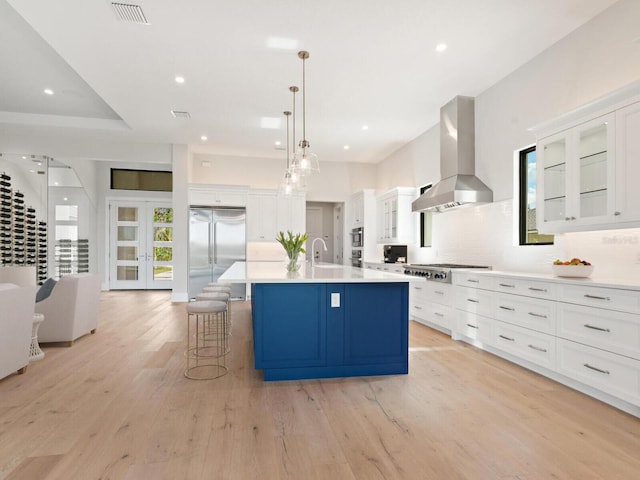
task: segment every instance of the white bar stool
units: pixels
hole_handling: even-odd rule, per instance
[[[195,301],[187,303],[186,307],[188,316],[186,362],[185,377],[196,380],[213,379],[221,377],[227,373],[226,358],[228,351],[227,303],[222,301]],[[191,323],[195,323],[195,336],[191,335]]]

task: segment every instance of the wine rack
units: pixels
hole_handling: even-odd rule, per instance
[[[5,173],[0,173],[0,265],[13,265],[17,266],[30,265],[36,265],[37,284],[42,285],[47,278],[47,235],[46,222],[37,221],[35,208],[26,205],[24,193],[12,188],[11,176]]]

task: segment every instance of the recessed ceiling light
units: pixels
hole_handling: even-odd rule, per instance
[[[35,173],[35,170],[31,169],[28,171],[31,173]]]
[[[275,141],[275,146],[279,146],[281,145],[281,141]]]
[[[68,197],[63,197],[63,200],[66,201],[68,200]]]
[[[209,138],[205,135],[203,135],[199,138],[203,141],[205,141]]]
[[[261,128],[270,129],[279,129],[281,124],[281,119],[277,117],[262,117],[261,120]]]
[[[185,82],[185,78],[181,76],[176,76],[175,78],[175,82],[179,84],[183,84]]]
[[[25,156],[20,157],[24,160],[25,160],[28,158]]]
[[[54,181],[54,185],[57,186],[59,185],[59,182],[56,181],[55,183]]]
[[[50,95],[54,95],[54,91],[48,88],[47,87],[44,91],[45,94]]]
[[[436,52],[443,52],[447,49],[447,45],[444,43],[438,43],[435,48]]]
[[[363,131],[369,130],[367,129],[369,128],[368,125],[364,125],[361,127]]]
[[[344,145],[344,150],[349,150],[349,145]]]

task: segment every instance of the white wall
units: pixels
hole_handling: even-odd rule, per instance
[[[285,160],[243,157],[231,157],[214,155],[194,154],[191,163],[191,170],[189,182],[196,183],[224,184],[233,185],[244,185],[257,189],[277,189],[282,181],[286,164]],[[308,182],[307,201],[342,202],[353,192],[365,188],[373,188],[376,182],[376,166],[369,164],[358,164],[324,161],[320,161],[320,174],[311,176]],[[203,166],[203,162],[207,162],[209,166]]]
[[[514,212],[514,151],[535,143],[535,137],[526,129],[621,87],[640,79],[640,44],[633,41],[640,37],[640,2],[636,0],[622,0],[484,92],[476,98],[476,174],[494,191],[494,203],[433,215],[433,248],[410,248],[409,261],[414,263],[443,262],[486,264],[502,270],[548,272],[551,261],[556,258],[584,257],[595,264],[598,275],[636,275],[640,273],[640,229],[581,233],[558,235],[554,246],[518,246],[514,230],[517,226],[517,216]],[[423,185],[439,178],[439,140],[437,126],[393,154],[379,165],[377,189],[384,190],[392,184]],[[535,25],[530,31],[522,34],[535,34]]]

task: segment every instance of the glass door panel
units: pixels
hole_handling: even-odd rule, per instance
[[[607,215],[607,193],[608,179],[607,124],[602,123],[579,132],[579,214],[581,218]]]
[[[562,138],[544,145],[543,159],[544,185],[544,221],[555,221],[564,220],[566,216],[566,139]]]
[[[153,205],[150,209],[152,226],[149,232],[150,238],[152,267],[148,281],[148,288],[161,289],[171,288],[173,277],[173,267],[172,263],[173,251],[173,209],[168,206]]]

